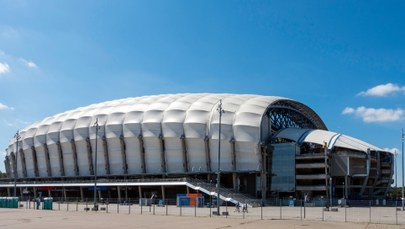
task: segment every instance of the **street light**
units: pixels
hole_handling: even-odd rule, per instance
[[[329,193],[330,201],[330,209],[332,209],[333,204],[332,200],[333,202],[332,197],[332,177],[329,177],[329,187],[330,195]]]
[[[402,157],[402,182],[401,195],[402,193],[401,197],[402,209],[404,212],[404,140],[405,136],[403,128],[402,127],[401,135],[402,149],[401,147]]]
[[[220,215],[220,171],[221,173],[220,167],[220,163],[221,137],[221,125],[222,115],[224,112],[223,108],[222,107],[222,99],[220,99],[219,102],[217,109],[217,110],[219,113],[219,119],[218,138],[218,156],[217,160],[218,164],[217,173],[217,188],[216,186],[217,192],[217,214]]]
[[[394,160],[395,176],[395,200],[397,204],[398,196],[398,189],[397,191],[398,187],[397,172],[397,155],[398,153],[395,149],[394,154]]]
[[[18,174],[17,169],[18,150],[19,150],[18,144],[20,139],[20,135],[18,129],[17,131],[14,137],[15,137],[16,141],[16,146],[15,159],[14,164],[15,162],[14,178],[14,191],[13,196],[15,197],[17,196],[16,191],[17,178]]]
[[[96,128],[95,149],[95,154],[94,171],[94,208],[92,208],[96,211],[98,210],[97,199],[97,151],[98,131],[100,128],[100,127],[98,123],[98,118],[97,118],[93,126]]]

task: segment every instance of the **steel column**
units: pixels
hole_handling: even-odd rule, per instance
[[[47,173],[50,178],[52,175],[52,171],[50,162],[50,158],[49,151],[48,147],[46,143],[43,144],[43,145],[45,153],[45,157],[47,169]]]
[[[64,162],[63,157],[62,147],[61,146],[60,141],[58,141],[57,144],[58,153],[59,157],[60,175],[63,176],[65,176]]]
[[[110,175],[111,174],[110,169],[110,162],[109,157],[108,144],[106,136],[104,135],[102,138],[104,154],[105,164],[105,170],[107,175]]]
[[[120,135],[120,140],[121,152],[122,162],[123,174],[128,174],[128,166],[126,152],[126,148],[125,139],[123,135]]]
[[[142,172],[145,174],[147,170],[146,165],[146,160],[144,144],[143,136],[140,134],[139,136],[138,134],[138,138],[140,147],[141,158],[141,162]]]
[[[94,175],[95,174],[94,171],[94,166],[92,156],[92,149],[90,141],[90,139],[88,136],[86,139],[87,152],[89,168],[90,175]]]
[[[73,159],[74,167],[74,171],[76,176],[79,176],[79,172],[78,159],[76,145],[74,139],[71,139],[70,141],[72,149]]]

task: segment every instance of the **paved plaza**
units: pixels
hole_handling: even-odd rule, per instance
[[[175,206],[161,207],[141,207],[137,205],[127,206],[117,205],[102,206],[103,211],[84,211],[86,206],[82,204],[62,204],[54,203],[53,210],[37,210],[30,206],[25,205],[21,208],[17,209],[0,209],[0,228],[89,228],[167,228],[186,229],[249,228],[343,228],[405,228],[405,224],[388,224],[388,219],[391,215],[393,208],[380,208],[378,213],[374,208],[371,216],[373,221],[379,219],[386,219],[387,223],[382,221],[375,223],[364,222],[363,220],[368,221],[369,213],[369,208],[347,208],[346,215],[347,222],[344,222],[344,212],[341,207],[338,212],[324,212],[324,216],[319,210],[322,208],[305,208],[305,216],[302,208],[296,207],[286,207],[281,209],[281,221],[280,218],[280,208],[275,207],[257,208],[251,208],[247,214],[233,212],[234,208],[228,208],[229,216],[218,216],[210,215],[210,208],[179,208]],[[398,212],[397,216],[400,223],[405,220],[402,212]],[[225,211],[225,207],[220,208]]]

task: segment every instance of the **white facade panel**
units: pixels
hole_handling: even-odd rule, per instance
[[[124,118],[123,127],[123,133],[125,137],[137,137],[142,134],[142,130],[143,110],[134,110],[127,113]],[[145,105],[140,108],[145,109],[146,109],[147,105],[146,107]]]
[[[92,148],[92,159],[93,163],[95,163],[95,159],[96,153],[97,153],[97,175],[105,175],[107,174],[106,167],[106,162],[104,154],[103,143],[101,138],[99,137],[97,141],[97,152],[95,148],[96,145],[95,138],[90,140]]]
[[[60,142],[60,130],[62,126],[63,123],[60,121],[56,122],[55,122],[50,125],[46,135],[47,144],[49,145],[52,144],[56,144],[59,140]]]
[[[26,161],[27,177],[31,178],[35,177],[35,173],[34,162],[33,154],[31,149],[27,149],[25,150],[24,151],[25,159]]]
[[[114,113],[113,113],[109,116],[107,121],[105,125],[105,134],[107,138],[119,138],[123,133],[123,124],[125,117],[126,114],[123,112],[116,112]]]
[[[59,158],[58,147],[56,144],[50,144],[52,145],[48,145],[49,156],[52,175],[54,177],[62,176],[61,171]]]
[[[145,137],[144,140],[145,156],[146,172],[152,174],[162,173],[163,169],[161,167],[161,162],[162,164],[161,157],[160,140],[159,138],[149,137]]]
[[[20,134],[21,135],[21,139],[19,143],[19,147],[23,147],[22,148],[23,150],[28,149],[30,149],[33,145],[34,147],[34,137],[37,130],[37,128],[31,128],[27,130],[24,135]],[[16,150],[15,141],[14,141],[10,152],[15,152]],[[20,145],[20,143],[22,143],[21,146]]]
[[[75,141],[76,143],[77,156],[79,171],[81,176],[89,176],[90,174],[89,165],[87,148],[87,144],[85,140],[77,140]]]
[[[39,126],[35,134],[34,139],[34,146],[37,147],[41,145],[46,144],[47,140],[46,139],[46,135],[48,131],[49,127],[49,125],[43,125]]]
[[[75,176],[74,165],[74,160],[72,146],[70,142],[64,142],[60,144],[62,145],[61,146],[63,154],[63,160],[65,171],[65,175],[68,176]]]
[[[236,169],[239,171],[259,171],[260,169],[261,154],[258,149],[258,145],[252,142],[235,142],[236,154]]]
[[[181,139],[177,138],[165,138],[165,152],[167,168],[167,172],[170,173],[180,173],[184,172],[184,167],[183,162],[184,164],[183,156],[183,152]]]
[[[232,159],[231,146],[230,142],[225,140],[221,140],[220,163],[220,167],[221,171],[233,171],[232,164]],[[214,139],[210,141],[210,151],[211,165],[212,171],[218,171],[218,139]]]
[[[36,147],[35,148],[37,155],[37,159],[39,174],[40,177],[46,177],[48,176],[47,167],[46,157],[45,153],[45,149],[43,145],[40,145]]]
[[[118,174],[122,174],[124,170],[123,169],[124,166],[122,156],[121,149],[121,145],[119,137],[117,138],[107,138],[108,145],[108,149],[110,162],[110,170],[111,174],[115,175]]]
[[[188,153],[189,171],[194,172],[206,172],[208,171],[207,166],[207,156],[205,150],[205,145],[204,138],[186,138],[187,151]]]
[[[60,142],[62,143],[66,142],[70,142],[73,138],[74,140],[74,127],[76,123],[77,120],[75,119],[69,119],[64,122],[63,123],[61,127],[60,134]]]
[[[140,143],[138,137],[125,137],[126,153],[127,157],[128,169],[128,173],[131,174],[141,174],[142,172],[141,152],[140,149],[141,148]]]
[[[74,139],[77,141],[84,140],[89,137],[89,126],[92,125],[92,117],[90,116],[86,116],[78,119],[74,128]]]
[[[204,139],[207,134],[207,126],[206,124],[196,123],[185,123],[184,126],[184,133],[186,138],[199,138]]]
[[[163,123],[162,124],[162,133],[165,138],[179,138],[183,135],[184,135],[183,123],[181,122],[165,122]]]

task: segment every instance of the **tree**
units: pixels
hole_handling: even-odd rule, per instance
[[[0,172],[0,178],[7,178],[7,174],[2,172],[1,170]]]

